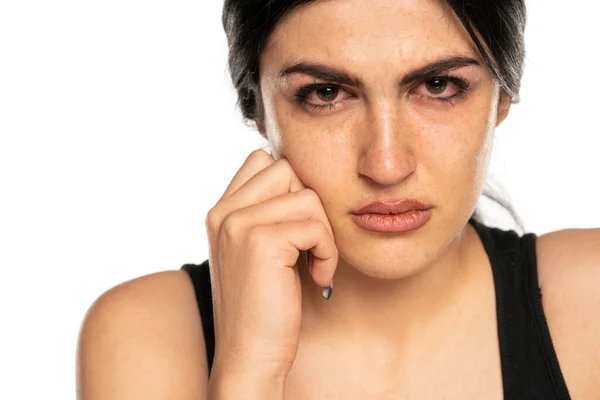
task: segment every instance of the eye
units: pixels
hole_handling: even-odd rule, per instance
[[[336,98],[338,94],[340,89],[336,87],[327,86],[318,89],[314,91],[314,92],[319,100],[325,102],[329,102],[335,99]]]
[[[345,98],[344,98],[339,94],[345,92],[340,86],[334,84],[318,83],[313,84],[307,85],[300,88],[298,90],[295,94],[296,101],[303,107],[319,111],[326,107],[333,109],[342,104]],[[341,101],[334,102],[334,100],[338,99],[342,97]]]
[[[435,95],[439,95],[443,93],[447,87],[448,85],[448,81],[443,79],[437,78],[432,78],[434,79],[427,80],[425,83],[426,89],[431,93]]]
[[[427,78],[423,83],[419,85],[415,91],[418,96],[427,100],[442,101],[453,104],[453,98],[466,99],[466,95],[470,85],[466,80],[453,76],[448,75],[446,76],[439,76]],[[440,96],[444,94],[446,96]]]
[[[423,82],[422,86],[425,90],[418,94],[438,96],[445,94],[445,93],[451,96],[457,92],[462,88],[454,82],[450,82],[448,78],[440,77],[432,77],[434,78],[429,78]]]

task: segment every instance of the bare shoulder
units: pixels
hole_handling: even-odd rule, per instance
[[[114,287],[102,294],[91,306],[86,314],[80,330],[77,352],[77,392],[79,400],[112,399],[196,399],[205,397],[208,378],[204,339],[193,286],[189,277],[185,271],[178,270],[155,273],[131,280]]]
[[[580,301],[582,307],[593,307],[596,311],[600,305],[600,292],[597,288],[600,284],[600,229],[564,229],[539,236],[537,240],[537,253],[540,287],[549,289],[555,297],[560,296],[563,300]],[[595,300],[597,304],[592,304]]]
[[[572,397],[586,399],[597,394],[600,389],[600,236],[600,229],[565,229],[538,236],[537,251],[539,284],[542,292],[542,302],[559,362]]]

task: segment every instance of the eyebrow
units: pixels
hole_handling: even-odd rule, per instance
[[[342,70],[333,68],[322,64],[309,62],[300,62],[283,68],[278,75],[280,79],[294,73],[302,73],[310,75],[315,78],[321,80],[334,83],[347,85],[359,88],[364,88],[364,83],[357,77]],[[481,67],[480,62],[473,58],[462,56],[450,56],[435,61],[423,66],[408,72],[401,81],[399,85],[404,85],[443,73],[447,71],[469,65],[476,65]]]

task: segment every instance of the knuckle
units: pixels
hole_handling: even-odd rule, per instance
[[[255,149],[250,153],[249,158],[263,158],[266,156],[268,156],[268,154],[265,150],[261,149]]]
[[[291,168],[291,165],[288,159],[286,158],[281,158],[274,162],[276,163],[276,164],[284,167],[285,168]]]
[[[313,189],[310,188],[306,188],[301,190],[302,195],[306,197],[308,201],[318,203],[320,206],[321,202],[320,198],[318,195]]]
[[[218,229],[220,222],[220,217],[218,216],[218,212],[216,211],[214,207],[213,208],[209,210],[206,216],[205,221],[205,226],[208,232],[216,232]]]
[[[247,158],[247,162],[254,164],[255,163],[259,165],[261,165],[265,167],[272,163],[273,159],[265,150],[261,149],[257,149],[257,150],[252,151]]]
[[[302,200],[302,204],[309,210],[311,211],[312,218],[317,218],[322,214],[321,210],[323,209],[323,205],[319,196],[314,190],[309,188],[305,188],[299,192]]]
[[[220,231],[219,233],[222,238],[223,236],[228,239],[232,239],[238,237],[238,234],[240,227],[239,219],[235,217],[234,213],[227,215],[223,220],[221,224]]]
[[[312,227],[318,236],[322,238],[330,238],[330,232],[325,222],[320,219],[313,219],[315,220],[311,220]]]
[[[326,231],[327,228],[326,227],[323,221],[319,219],[311,219],[310,222],[313,228],[319,231],[320,232]]]
[[[246,240],[253,245],[259,245],[265,241],[267,241],[268,235],[269,235],[267,226],[261,225],[255,225],[249,229],[246,236]]]

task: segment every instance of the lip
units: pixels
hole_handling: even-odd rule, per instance
[[[432,209],[422,210],[413,210],[398,214],[355,214],[351,217],[357,225],[362,228],[369,231],[384,233],[399,233],[411,231],[418,229],[427,223],[431,217],[432,213]]]
[[[362,206],[354,211],[351,212],[356,215],[367,214],[400,214],[415,210],[427,210],[432,208],[433,206],[414,199],[404,199],[381,200],[375,201]]]

